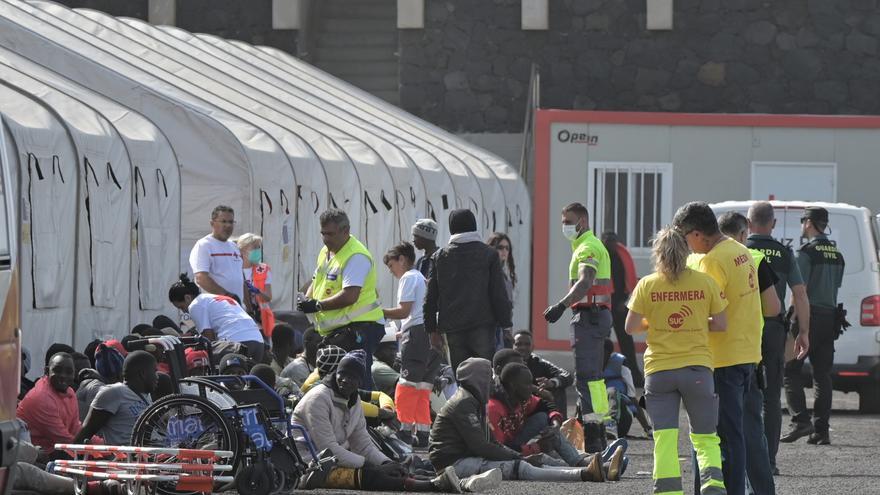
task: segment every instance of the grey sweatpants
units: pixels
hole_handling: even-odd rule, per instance
[[[718,419],[718,401],[714,388],[713,372],[709,369],[701,366],[694,366],[657,372],[646,376],[645,385],[647,410],[656,430],[677,429],[679,424],[679,408],[682,400],[687,412],[692,433],[707,434],[715,432]]]
[[[453,466],[458,477],[462,479],[496,468],[500,468],[502,472],[502,480],[509,480],[576,482],[582,481],[581,474],[582,468],[558,467],[552,466],[536,467],[523,460],[517,461],[512,460],[506,461],[492,461],[477,457],[467,457],[456,461]]]

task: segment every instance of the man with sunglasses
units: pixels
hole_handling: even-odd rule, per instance
[[[791,443],[804,436],[809,436],[808,443],[816,445],[830,445],[829,423],[832,401],[832,386],[831,371],[834,355],[834,342],[838,337],[843,319],[838,310],[838,290],[842,284],[845,262],[835,243],[828,239],[826,231],[829,222],[828,211],[821,207],[810,206],[806,208],[801,219],[802,236],[809,241],[801,247],[797,254],[798,267],[806,284],[810,308],[809,319],[809,357],[815,384],[814,423],[810,424],[810,416],[806,406],[802,370],[804,356],[787,362],[785,366],[784,383],[786,399],[791,415],[791,430],[781,438],[780,442]]]
[[[191,251],[189,259],[195,282],[203,292],[218,295],[226,295],[246,304],[246,309],[250,310],[249,298],[245,299],[246,287],[242,269],[243,263],[240,251],[236,243],[230,240],[234,229],[235,222],[233,209],[229,206],[219,205],[213,209],[211,216],[212,233],[198,240]]]

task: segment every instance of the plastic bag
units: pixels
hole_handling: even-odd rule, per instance
[[[560,433],[573,445],[579,447],[580,451],[584,443],[584,432],[583,427],[579,421],[576,418],[572,417],[563,422],[560,428]]]

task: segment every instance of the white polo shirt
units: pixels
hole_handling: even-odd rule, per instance
[[[220,241],[210,234],[198,240],[191,251],[189,260],[193,274],[200,272],[207,272],[217,284],[228,292],[236,295],[244,303],[244,278],[242,270],[243,262],[240,252],[236,244],[231,241]]]

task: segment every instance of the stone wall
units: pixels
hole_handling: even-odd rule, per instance
[[[531,62],[540,65],[543,108],[695,112],[751,112],[841,114],[880,114],[880,99],[873,96],[880,79],[878,48],[880,17],[875,0],[676,0],[673,31],[646,31],[645,0],[550,0],[550,29],[544,32],[520,30],[520,0],[427,0],[425,29],[400,31],[400,75],[402,107],[454,131],[485,132],[518,132],[522,128]]]
[[[254,44],[272,46],[296,54],[297,30],[272,30],[272,0],[177,0],[177,26],[188,31],[199,33],[206,33],[239,40]],[[148,13],[148,0],[60,0],[61,3],[72,8],[89,8],[106,12],[112,15],[134,17],[146,20]]]
[[[177,26],[188,31],[199,33],[207,33],[227,38],[235,39],[258,45],[268,45],[295,54],[296,48],[297,30],[272,30],[272,0],[177,0]]]
[[[115,16],[122,16],[143,19],[147,19],[148,11],[148,0],[54,0],[71,8],[85,8],[102,11]]]

